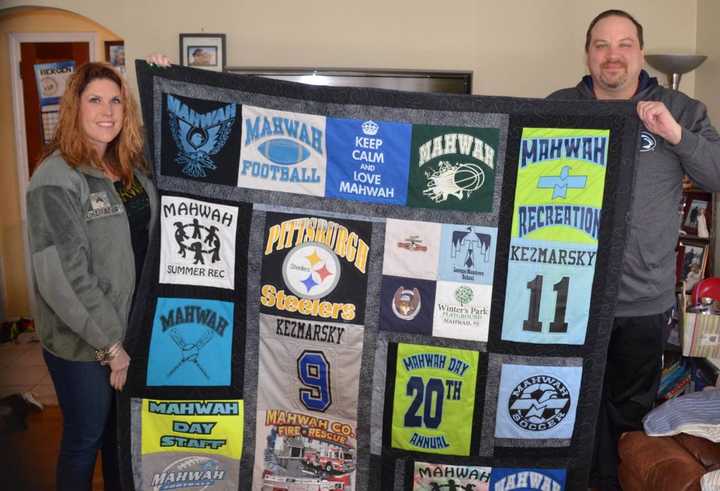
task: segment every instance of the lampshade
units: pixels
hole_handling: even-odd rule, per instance
[[[646,55],[645,59],[650,66],[667,75],[669,84],[674,90],[678,90],[682,73],[687,73],[695,69],[705,61],[707,57],[703,55],[664,54],[656,54],[654,55]]]

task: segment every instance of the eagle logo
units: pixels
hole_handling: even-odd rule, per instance
[[[392,311],[400,319],[409,321],[414,319],[420,311],[421,307],[421,296],[418,288],[407,288],[400,286],[393,295],[392,304]]]
[[[182,172],[191,177],[207,177],[207,171],[217,169],[216,165],[211,157],[217,154],[225,145],[229,137],[236,118],[235,104],[231,104],[207,113],[199,114],[168,94],[169,119],[170,131],[179,152],[175,158],[175,162],[182,167]]]

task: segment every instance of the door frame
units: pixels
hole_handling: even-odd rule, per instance
[[[22,82],[20,77],[21,43],[38,42],[87,42],[89,46],[89,61],[96,61],[97,48],[99,44],[99,35],[95,32],[72,32],[24,33],[10,32],[9,37],[9,53],[14,130],[15,136],[16,166],[24,250],[24,262],[28,291],[28,296],[33,317],[37,317],[36,300],[33,291],[34,282],[32,272],[30,250],[27,229],[27,213],[25,196],[29,182],[29,165],[27,151],[24,108],[24,98]]]

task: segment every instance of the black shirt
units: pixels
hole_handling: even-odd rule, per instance
[[[150,206],[148,196],[145,190],[138,179],[134,179],[130,188],[126,189],[121,181],[114,182],[115,187],[125,207],[130,229],[131,239],[135,260],[135,268],[136,276],[135,280],[136,290],[140,280],[140,276],[144,262],[148,246],[149,238],[148,228],[150,220]]]

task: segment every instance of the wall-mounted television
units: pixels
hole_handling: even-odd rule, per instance
[[[276,79],[316,85],[355,87],[363,87],[425,92],[465,94],[472,94],[472,71],[434,71],[361,69],[327,68],[281,68],[259,67],[227,67],[226,71],[232,73],[259,76]]]

